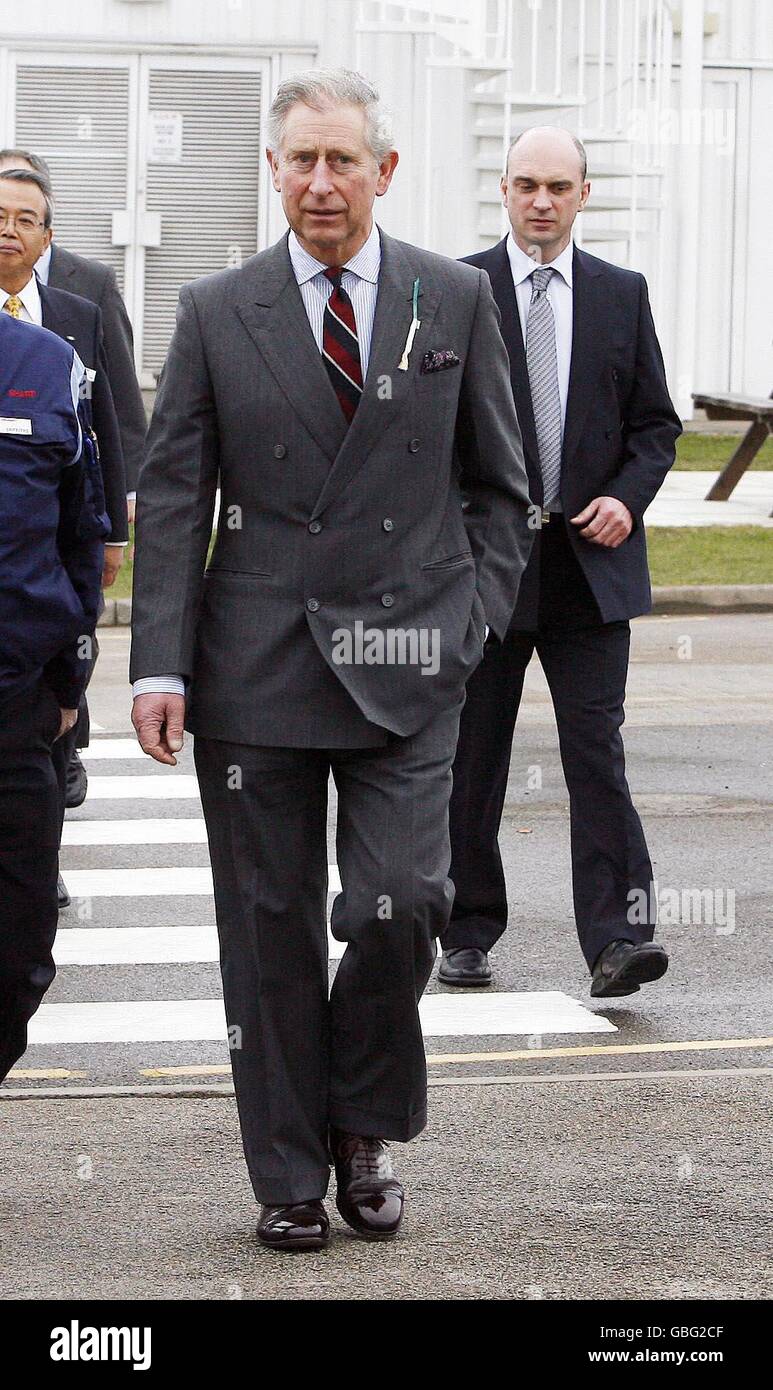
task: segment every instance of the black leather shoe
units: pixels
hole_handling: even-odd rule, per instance
[[[80,806],[85,800],[87,793],[88,781],[86,771],[77,751],[74,748],[66,772],[65,806],[69,809]]]
[[[318,1199],[296,1204],[262,1206],[257,1231],[258,1238],[263,1245],[274,1250],[294,1252],[321,1250],[329,1243],[329,1220],[322,1201]]]
[[[443,953],[438,975],[440,983],[458,986],[486,986],[491,983],[492,973],[486,952],[477,948],[453,948]]]
[[[61,875],[59,873],[57,885],[58,905],[59,909],[65,908],[71,905],[71,898]]]
[[[591,996],[600,998],[625,996],[638,991],[642,984],[659,979],[668,969],[668,957],[664,948],[656,943],[644,943],[636,944],[622,940],[612,942],[601,952],[594,965],[591,989]]]
[[[404,1203],[404,1190],[394,1174],[386,1143],[380,1139],[353,1135],[331,1128],[330,1142],[337,1180],[336,1205],[345,1222],[360,1235],[371,1240],[388,1240],[396,1234],[402,1219]]]

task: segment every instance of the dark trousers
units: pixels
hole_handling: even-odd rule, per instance
[[[534,632],[511,627],[502,644],[488,643],[483,661],[469,681],[453,775],[450,824],[455,901],[449,927],[441,939],[444,950],[471,945],[489,951],[506,929],[508,912],[506,887],[498,836],[507,787],[513,735],[527,666],[536,649],[550,689],[557,723],[562,764],[569,795],[574,911],[580,946],[591,970],[600,951],[614,939],[652,940],[653,925],[629,923],[630,890],[649,892],[652,869],[643,830],[627,785],[621,732],[631,632],[627,622],[602,623],[598,608],[568,540],[563,519],[556,516],[540,535],[539,624]]]
[[[0,1081],[4,1078],[27,1047],[27,1025],[55,976],[52,950],[57,924],[57,871],[60,828],[59,793],[50,750],[59,727],[61,713],[55,696],[42,682],[22,696],[4,700],[0,709]]]
[[[386,746],[359,750],[248,746],[197,737],[194,750],[212,862],[223,985],[236,1097],[247,1165],[257,1200],[271,1205],[324,1197],[329,1179],[328,1126],[397,1141],[411,1140],[426,1124],[426,1063],[417,1005],[432,972],[437,938],[447,926],[453,894],[449,871],[448,805],[459,718],[459,705],[410,738],[392,737]],[[343,889],[333,904],[331,923],[334,938],[348,943],[329,992],[327,940],[327,786],[331,770],[338,792],[337,859]]]

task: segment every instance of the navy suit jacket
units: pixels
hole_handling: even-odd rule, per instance
[[[652,609],[643,515],[672,465],[681,425],[670,399],[644,277],[575,248],[573,256],[573,335],[569,386],[562,455],[561,502],[567,521],[600,494],[615,497],[625,503],[635,519],[631,535],[614,550],[585,541],[574,526],[566,525],[575,552],[605,622],[629,619]],[[531,498],[539,505],[542,500],[542,482],[523,338],[505,238],[491,249],[465,258],[467,262],[487,271],[501,316],[501,332],[509,353],[512,390],[521,429]],[[540,548],[538,535],[523,579],[512,625],[522,630],[537,627]]]
[[[97,306],[84,298],[40,284],[39,289],[42,308],[43,326],[71,343],[86,367],[96,372],[92,387],[91,410],[93,427],[97,437],[107,512],[112,530],[107,542],[122,542],[128,539],[125,472],[119,427],[109,379],[104,343],[101,313]]]
[[[137,476],[143,453],[147,424],[142,397],[135,370],[132,327],[112,268],[99,261],[84,257],[65,249],[54,241],[49,268],[48,285],[82,297],[97,305],[101,311],[108,373],[120,431],[128,491],[136,490]]]

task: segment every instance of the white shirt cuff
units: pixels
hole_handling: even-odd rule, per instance
[[[185,683],[181,676],[170,674],[137,679],[133,684],[132,689],[133,698],[145,693],[173,693],[185,696]]]
[[[131,491],[126,493],[127,501],[136,500],[136,491]]]

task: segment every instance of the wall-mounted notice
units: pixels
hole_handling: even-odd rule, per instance
[[[182,159],[183,119],[181,112],[169,112],[149,111],[148,116],[148,143],[147,158],[149,163],[180,163]]]

